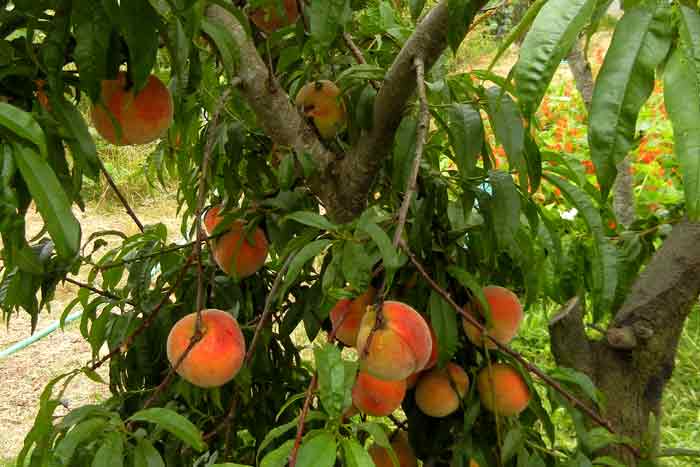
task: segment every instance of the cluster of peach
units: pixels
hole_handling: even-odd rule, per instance
[[[438,343],[432,328],[420,314],[409,305],[395,301],[385,301],[382,305],[382,313],[378,314],[372,305],[377,291],[371,288],[355,299],[340,300],[331,311],[330,317],[338,340],[349,346],[356,347],[360,358],[360,370],[352,391],[353,409],[374,416],[387,416],[399,408],[408,390],[415,388],[415,401],[418,408],[427,415],[439,418],[448,416],[458,410],[469,386],[469,376],[463,368],[454,362],[449,362],[442,368],[436,367],[438,359]],[[530,399],[530,392],[526,382],[516,368],[504,363],[488,363],[477,375],[477,388],[483,407],[501,416],[516,416],[527,407]],[[486,286],[483,291],[491,310],[491,320],[487,327],[488,335],[505,345],[516,336],[523,316],[522,307],[516,295],[507,289],[497,286]],[[493,348],[497,346],[464,318],[463,325],[466,335],[473,344]],[[405,456],[409,460],[400,462],[400,467],[416,465],[404,435],[396,437],[394,449],[399,457]],[[375,446],[371,452],[377,466],[392,465],[383,447]],[[467,305],[464,310],[476,318],[484,320],[480,308]]]

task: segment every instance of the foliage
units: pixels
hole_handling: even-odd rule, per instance
[[[3,248],[0,306],[6,317],[21,310],[35,318],[51,299],[57,283],[82,271],[92,289],[83,287],[62,315],[82,307],[81,332],[93,349],[93,362],[48,384],[41,398],[41,408],[18,460],[33,465],[105,465],[210,465],[231,460],[242,464],[283,465],[294,448],[297,424],[304,428],[297,465],[334,466],[337,456],[347,465],[370,465],[362,448],[370,441],[387,446],[387,420],[345,415],[357,365],[331,343],[320,344],[315,338],[330,330],[329,312],[338,299],[357,296],[373,285],[431,317],[441,349],[440,362],[455,361],[469,370],[472,382],[478,369],[496,360],[513,363],[507,354],[473,347],[457,328],[457,319],[391,240],[398,228],[396,215],[407,191],[417,144],[418,106],[410,106],[401,119],[389,157],[383,160],[366,210],[355,220],[341,224],[327,214],[305,182],[318,170],[310,154],[274,143],[234,82],[240,72],[240,51],[228,31],[205,13],[211,4],[223,5],[241,21],[284,89],[292,96],[309,80],[332,79],[342,88],[349,117],[345,134],[324,143],[340,158],[373,126],[373,81],[380,81],[415,28],[415,19],[434,5],[381,1],[306,1],[306,18],[266,36],[250,26],[245,13],[263,3],[193,0],[32,0],[0,1],[0,153],[2,157],[0,219]],[[594,20],[594,2],[551,1],[533,20],[513,81],[483,70],[447,74],[447,59],[438,60],[426,77],[432,120],[403,238],[410,250],[460,305],[479,298],[481,285],[495,283],[516,291],[528,306],[543,300],[561,304],[577,294],[591,303],[589,319],[597,325],[609,320],[666,231],[659,226],[687,215],[697,221],[699,159],[694,138],[700,107],[682,101],[697,83],[698,13],[689,7],[653,2],[635,4],[617,26],[610,53],[603,62],[589,125],[590,156],[585,152],[585,118],[572,122],[541,118],[558,110],[551,100],[540,103],[557,65],[575,38]],[[205,247],[199,271],[194,244],[172,245],[164,224],[149,225],[135,236],[109,231],[83,238],[71,206],[81,206],[90,179],[95,184],[104,168],[79,101],[99,102],[101,80],[113,78],[120,67],[126,69],[133,88],[140,90],[151,72],[169,78],[176,119],[149,159],[160,184],[176,179],[182,236],[196,243],[201,185],[208,205],[224,204],[225,225],[241,218],[264,228],[272,246],[265,268],[242,282],[221,273]],[[536,397],[519,418],[499,419],[481,409],[477,392],[471,389],[457,413],[441,421],[422,415],[409,394],[402,405],[417,456],[446,465],[463,465],[469,457],[487,465],[586,465],[615,437],[583,423],[582,413],[551,389]],[[236,317],[249,344],[268,301],[275,325],[265,326],[249,363],[233,381],[218,389],[202,390],[181,379],[160,386],[170,369],[163,347],[173,323],[198,308],[198,286],[205,277],[204,306],[226,310]],[[686,205],[680,202],[679,178],[672,178],[668,197],[641,197],[641,218],[632,226],[617,226],[606,194],[615,177],[614,164],[630,151],[653,160],[636,177],[658,166],[683,178]],[[675,86],[665,88],[680,163],[636,132],[638,114],[661,78]],[[111,398],[102,404],[77,408],[64,417],[53,418],[63,389],[77,376],[100,379],[94,369],[108,364]],[[450,0],[449,45],[456,49],[471,24],[478,2]],[[596,404],[600,400],[588,377],[560,367],[549,374],[569,391],[582,392]],[[572,419],[578,443],[560,449],[552,414],[562,408]],[[36,238],[26,238],[25,214],[34,202],[46,226]],[[314,347],[314,362],[305,361],[291,333],[301,327]],[[348,31],[360,47],[368,64],[355,64],[339,32]],[[317,381],[319,403],[298,415]],[[582,213],[572,221],[560,216],[564,205]],[[662,108],[658,91],[643,112]],[[103,237],[117,235],[122,243],[108,250]],[[43,91],[49,105],[39,103]]]

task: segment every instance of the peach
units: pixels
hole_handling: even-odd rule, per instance
[[[509,343],[516,335],[523,317],[522,307],[516,295],[508,289],[498,286],[491,285],[483,288],[483,292],[490,306],[492,322],[487,328],[488,333],[500,343],[505,345]],[[497,347],[491,340],[484,339],[481,332],[463,317],[463,327],[467,336],[473,344],[481,346],[485,344],[491,349]],[[476,315],[472,310],[472,306],[468,304],[463,308],[466,312],[479,319],[483,322],[485,320],[479,307],[473,307],[477,309]]]
[[[439,351],[437,338],[433,329],[429,324],[429,327],[432,343],[431,353],[428,361],[424,369],[409,376],[406,380],[408,389],[411,389],[415,386],[422,371],[428,370],[435,366],[438,360],[438,351]]]
[[[283,26],[287,26],[296,22],[299,15],[297,0],[284,0],[285,17],[283,18],[280,14],[278,0],[268,0],[269,5],[257,8],[252,11],[250,15],[251,21],[261,30],[268,34],[273,32]]]
[[[376,378],[364,372],[359,371],[355,384],[352,390],[352,396],[353,404],[357,409],[366,414],[376,416],[385,416],[391,414],[400,406],[406,391],[406,385],[405,380],[393,381],[387,381]]]
[[[202,339],[198,341],[180,364],[176,370],[179,375],[191,383],[199,387],[208,388],[221,386],[235,377],[242,365],[246,351],[244,337],[235,318],[222,310],[212,309],[202,310]],[[195,332],[197,313],[191,313],[178,321],[171,330],[167,339],[167,358],[174,367],[188,347],[191,339]]]
[[[346,121],[345,105],[342,98],[340,89],[332,82],[327,80],[320,80],[308,83],[301,88],[298,93],[295,100],[296,105],[300,108],[307,117],[311,117],[321,137],[325,139],[331,139],[335,137],[345,125]]]
[[[405,431],[398,431],[391,441],[391,446],[398,460],[398,467],[417,467],[419,463],[409,442],[408,435]],[[374,443],[368,450],[368,451],[376,467],[395,467],[388,449],[382,447]]]
[[[432,341],[429,328],[425,320],[418,312],[408,305],[397,301],[385,301],[382,307],[381,320],[377,322],[378,314],[373,307],[368,309],[361,321],[357,341],[357,347],[360,357],[360,369],[378,378],[389,380],[404,380],[412,374],[424,368],[430,357],[432,346]]]
[[[365,293],[353,299],[342,299],[337,302],[330,312],[330,318],[334,329],[336,329],[336,338],[348,346],[352,347],[356,344],[361,320],[366,311],[367,306],[371,305],[377,291],[371,286]]]
[[[166,86],[154,75],[149,76],[145,87],[136,94],[131,90],[127,88],[127,80],[126,73],[120,71],[116,79],[102,81],[100,102],[92,106],[92,122],[99,134],[112,144],[123,145],[144,144],[156,140],[169,128],[173,121],[173,103],[171,95]],[[117,122],[120,132],[114,126]]]
[[[531,397],[529,389],[524,379],[516,369],[509,365],[500,363],[493,363],[490,369],[486,367],[481,370],[477,378],[477,387],[483,406],[494,413],[504,416],[508,416],[517,415],[525,409],[529,403]]]
[[[231,225],[228,231],[211,241],[214,250],[213,257],[221,269],[226,273],[237,279],[242,279],[253,275],[264,265],[268,251],[268,242],[262,229],[257,227],[247,235],[245,228],[245,222],[241,220],[235,220]],[[210,235],[223,218],[220,214],[220,207],[216,206],[209,209],[205,215],[204,220],[205,231]]]
[[[436,368],[422,375],[417,383],[415,395],[416,404],[421,411],[427,415],[439,418],[448,416],[460,408],[460,401],[466,394],[469,384],[469,379],[467,373],[459,365],[452,363],[448,363],[445,368]]]

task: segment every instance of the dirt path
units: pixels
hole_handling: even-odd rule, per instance
[[[36,343],[0,361],[0,462],[14,458],[21,450],[24,437],[31,427],[38,408],[38,400],[47,382],[61,374],[84,365],[91,358],[90,345],[81,337],[76,320],[63,331],[58,330]],[[128,217],[121,211],[106,212],[98,206],[87,207],[85,213],[75,212],[83,227],[83,239],[92,233],[101,230],[118,229],[130,234],[136,232],[136,228]],[[179,223],[175,214],[176,204],[171,198],[154,199],[135,208],[141,221],[146,224],[161,222],[167,225],[171,237],[179,237]],[[70,385],[63,400],[71,408],[98,401],[108,396],[108,389],[84,377],[78,377]],[[26,313],[12,316],[8,328],[0,329],[0,351],[30,336],[30,320]],[[60,317],[64,307],[75,295],[76,288],[67,284],[58,288],[52,313],[41,312],[37,330],[43,329]],[[39,228],[41,224],[38,215],[32,213],[29,217],[29,228]],[[59,407],[57,414],[65,413],[65,408]],[[105,378],[106,372],[103,367],[101,373]]]

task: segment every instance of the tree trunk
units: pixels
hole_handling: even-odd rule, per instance
[[[583,317],[584,313],[577,299],[569,303],[549,324],[552,352],[559,365],[576,369],[588,375],[606,397],[603,413],[620,435],[626,435],[641,444],[645,440],[658,440],[661,405],[663,391],[672,373],[679,340],[686,320],[700,292],[700,224],[684,222],[675,226],[669,236],[635,283],[627,299],[608,328],[605,340],[590,340],[584,332]],[[613,455],[629,466],[637,466],[637,461],[628,450],[618,446],[607,450],[607,454]]]
[[[629,155],[617,165],[618,174],[613,187],[613,210],[618,222],[625,226],[631,225],[635,218],[635,209],[634,188]],[[583,38],[579,38],[574,44],[567,58],[572,73],[578,90],[588,111],[590,111],[594,87],[594,81],[590,64],[584,52]]]

